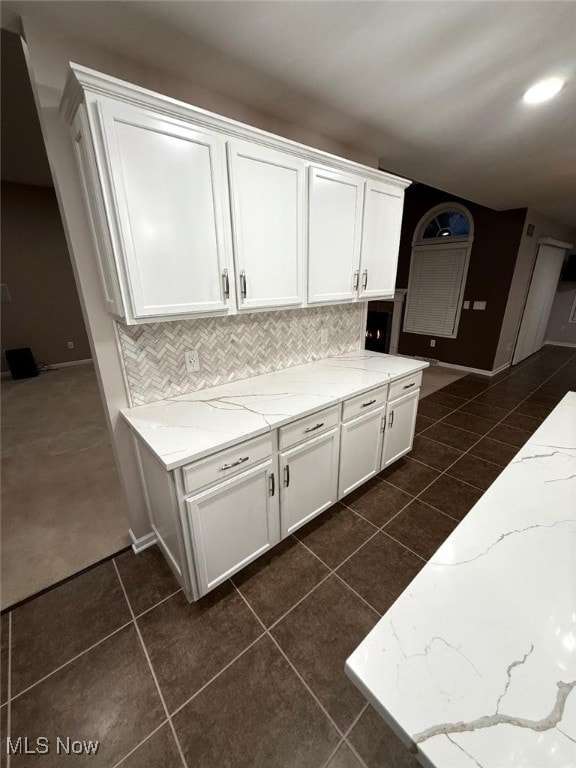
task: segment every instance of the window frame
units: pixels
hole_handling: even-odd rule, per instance
[[[437,205],[430,209],[420,218],[413,235],[409,277],[406,296],[406,301],[402,328],[404,333],[409,333],[436,338],[457,338],[464,297],[472,246],[474,238],[474,221],[470,211],[463,205],[454,201]],[[415,255],[424,251],[444,250],[452,248],[462,249],[466,245],[466,253],[461,277],[454,322],[453,332],[449,334],[430,331],[424,331],[406,330],[410,301],[410,294],[412,286],[413,268]],[[442,212],[457,211],[466,217],[469,223],[469,234],[465,236],[447,236],[423,239],[423,234],[430,221]]]

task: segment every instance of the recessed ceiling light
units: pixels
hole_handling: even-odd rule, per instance
[[[549,78],[538,82],[532,86],[524,93],[523,100],[527,103],[532,104],[536,104],[544,102],[554,97],[562,88],[565,82],[559,78]]]

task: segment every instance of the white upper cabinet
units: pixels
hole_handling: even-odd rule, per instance
[[[238,305],[239,310],[292,306],[303,304],[303,267],[304,263],[306,198],[305,177],[306,164],[303,160],[286,153],[248,142],[232,141],[229,145],[230,175]]]
[[[60,110],[70,123],[107,310],[131,324],[183,318],[356,301],[393,296],[404,189],[408,181],[273,135],[72,63]]]
[[[226,310],[226,271],[229,267],[229,224],[223,204],[227,197],[227,187],[224,140],[219,136],[170,118],[161,117],[141,108],[102,99],[98,103],[101,142],[94,142],[101,175],[105,181],[103,188],[114,250],[124,276],[134,319],[220,311]]]
[[[360,176],[312,166],[310,170],[309,191],[308,291],[309,303],[342,302],[354,300],[357,296],[361,239],[363,194],[364,180]]]
[[[364,213],[360,264],[359,299],[368,299],[394,296],[395,284],[403,205],[403,190],[389,184],[367,180],[365,190]]]

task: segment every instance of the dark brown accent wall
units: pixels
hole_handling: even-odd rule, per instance
[[[2,370],[8,370],[3,351],[8,348],[31,347],[37,362],[60,363],[91,358],[91,354],[56,197],[53,188],[3,182],[1,215],[2,283],[7,284],[12,299],[11,303],[2,303]],[[67,348],[68,340],[74,343],[74,349]]]
[[[527,209],[517,209],[499,212],[422,184],[414,184],[406,190],[396,288],[408,288],[413,233],[421,217],[432,207],[445,202],[458,202],[466,206],[474,219],[474,236],[463,300],[487,302],[486,310],[462,310],[457,337],[453,339],[400,332],[398,352],[402,354],[427,357],[448,363],[487,370],[492,370]],[[436,347],[430,347],[430,338],[436,338]]]

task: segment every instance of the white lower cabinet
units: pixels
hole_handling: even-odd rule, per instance
[[[412,449],[421,373],[417,373],[378,387],[292,421],[278,429],[239,443],[167,473],[141,441],[136,441],[150,518],[155,539],[189,599],[198,599],[361,485]]]
[[[418,403],[419,389],[408,394],[388,402],[386,409],[386,425],[384,435],[384,445],[382,456],[381,470],[385,468],[407,453],[412,449]]]
[[[380,469],[380,460],[382,448],[382,435],[385,407],[381,407],[341,424],[341,437],[339,483],[339,498],[343,497],[375,475]]]
[[[281,534],[283,538],[334,504],[338,497],[338,463],[339,429],[336,427],[316,438],[305,442],[280,454],[280,470],[281,486],[280,495],[281,517]]]
[[[185,504],[189,523],[195,562],[195,569],[200,595],[204,594],[225,580],[231,575],[280,541],[278,498],[276,490],[275,461],[270,458],[251,469],[186,499]]]

